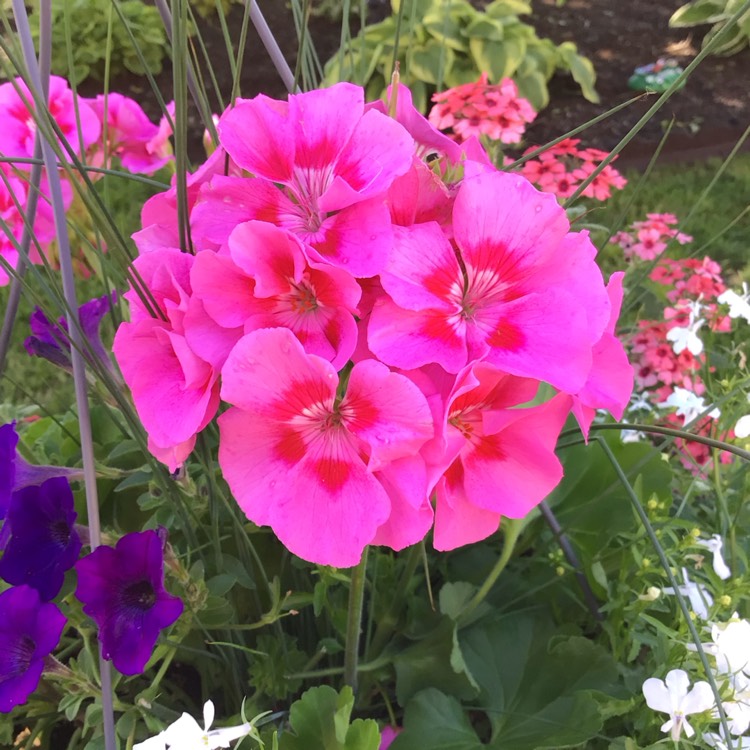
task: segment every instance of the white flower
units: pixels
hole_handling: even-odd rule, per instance
[[[747,414],[739,419],[736,424],[734,428],[734,432],[736,437],[742,439],[750,437],[750,414]]]
[[[213,702],[209,700],[204,705],[203,713],[204,725],[202,729],[194,718],[185,712],[181,717],[158,735],[134,746],[134,750],[215,750],[219,748],[230,748],[230,743],[253,732],[254,726],[250,722],[238,726],[213,730],[209,730],[215,715],[215,710]]]
[[[725,740],[719,735],[715,733],[704,733],[702,738],[709,746],[718,750],[729,750]],[[732,746],[733,750],[750,750],[750,737],[732,737]]]
[[[645,411],[649,412],[653,411],[653,407],[644,392],[640,394],[634,394],[631,397],[631,402],[627,409],[628,412],[635,411]]]
[[[711,651],[716,657],[717,670],[724,674],[736,674],[743,671],[750,678],[750,622],[742,619],[736,619],[724,624],[713,624],[711,634],[715,649]]]
[[[678,587],[680,593],[689,598],[691,608],[700,619],[707,620],[709,615],[708,610],[713,604],[713,599],[706,587],[702,584],[696,584],[690,580],[686,569],[682,567],[682,572],[684,585]],[[675,590],[671,587],[666,587],[661,590],[666,594],[675,595]]]
[[[698,337],[697,332],[706,321],[700,319],[697,323],[686,328],[680,327],[676,327],[669,330],[666,335],[667,340],[672,342],[674,353],[679,354],[686,349],[695,356],[700,355],[703,351],[704,346],[702,340]]]
[[[735,318],[742,317],[750,323],[750,293],[748,293],[748,287],[747,283],[743,282],[742,287],[742,296],[731,290],[724,291],[717,299],[720,304],[725,304],[729,305],[729,309],[728,313],[730,318]]]
[[[696,541],[696,545],[708,549],[712,554],[712,565],[715,572],[723,581],[731,577],[731,572],[723,558],[722,552],[723,544],[722,537],[718,534],[714,534],[710,539],[706,540],[700,539]]]
[[[685,425],[692,421],[707,409],[704,399],[685,388],[676,387],[673,392],[666,400],[657,405],[661,408],[676,408],[676,414],[683,417]],[[714,409],[707,415],[716,420],[720,415],[720,409]]]
[[[750,725],[750,681],[743,673],[739,673],[731,678],[732,687],[734,688],[734,693],[731,701],[726,701],[722,702],[722,706],[727,716],[730,732],[734,735],[740,735],[745,733]]]
[[[670,719],[661,726],[661,731],[670,733],[673,740],[678,742],[683,728],[688,739],[696,733],[686,718],[690,714],[700,713],[711,709],[715,704],[714,696],[709,684],[704,681],[697,682],[688,692],[690,682],[687,673],[679,668],[670,671],[664,680],[650,678],[645,681],[642,688],[647,705],[654,710],[669,714]]]

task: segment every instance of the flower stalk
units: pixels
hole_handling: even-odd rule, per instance
[[[349,596],[346,635],[344,671],[344,683],[352,688],[355,693],[357,689],[357,677],[362,616],[366,583],[366,575],[368,552],[369,547],[365,547],[359,564],[352,569]]]

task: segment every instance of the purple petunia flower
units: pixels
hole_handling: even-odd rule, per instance
[[[83,544],[74,526],[77,514],[74,508],[74,498],[67,480],[61,476],[46,480],[41,485],[27,487],[13,493],[3,531],[3,536],[9,535],[0,564],[0,578],[14,585],[27,584],[38,591],[42,600],[48,601],[56,596],[62,586],[65,572],[74,566]]]
[[[183,609],[182,601],[166,592],[164,585],[162,540],[154,530],[127,534],[119,540],[115,548],[100,546],[77,563],[78,585],[76,596],[84,604],[83,611],[97,623],[104,658],[111,659],[115,667],[124,674],[131,675],[143,672],[155,645],[160,632],[178,619]]]
[[[0,520],[6,517],[13,493],[18,490],[31,486],[40,484],[50,478],[63,476],[73,479],[81,478],[82,473],[80,469],[63,467],[29,465],[17,452],[18,435],[15,430],[15,423],[11,422],[0,426]],[[8,536],[6,531],[3,536]]]
[[[54,603],[41,603],[38,591],[26,585],[6,590],[0,596],[0,712],[6,713],[26,701],[37,686],[44,668],[44,659],[58,644],[66,622],[65,618]]]
[[[60,317],[57,323],[51,322],[40,308],[36,307],[29,320],[32,335],[23,342],[29,355],[42,357],[65,370],[72,372],[72,365],[70,353],[70,341],[66,317]],[[103,363],[109,370],[113,371],[110,359],[101,341],[99,327],[104,316],[117,299],[116,291],[111,294],[90,300],[79,307],[79,321],[93,359]]]

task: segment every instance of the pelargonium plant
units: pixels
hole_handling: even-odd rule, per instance
[[[176,187],[151,199],[142,210],[143,229],[133,237],[141,251],[133,266],[144,285],[127,291],[131,319],[118,329],[113,349],[147,432],[152,453],[174,470],[187,459],[199,434],[220,411],[219,463],[234,496],[251,521],[271,527],[291,552],[307,560],[342,567],[357,565],[367,544],[382,544],[398,550],[420,541],[434,524],[436,548],[451,549],[492,535],[503,517],[523,517],[556,486],[563,474],[553,446],[571,409],[586,432],[598,407],[620,417],[632,391],[632,371],[614,331],[621,297],[621,277],[611,279],[609,292],[595,261],[596,251],[586,232],[574,232],[554,197],[537,191],[523,176],[497,171],[475,140],[458,147],[412,108],[407,87],[391,88],[390,103],[365,104],[362,88],[340,84],[277,101],[264,96],[239,101],[218,120],[219,148],[187,181],[190,247],[180,246]],[[558,395],[537,399],[541,382],[549,383]]]

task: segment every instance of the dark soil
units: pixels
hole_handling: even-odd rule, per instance
[[[550,83],[551,102],[527,132],[528,143],[545,143],[634,96],[626,82],[636,66],[650,63],[661,57],[672,57],[685,67],[696,55],[708,26],[691,29],[669,29],[667,21],[683,0],[568,0],[559,8],[554,0],[532,0],[537,33],[558,43],[569,40],[594,62],[597,73],[597,89],[602,101],[595,105],[584,100],[571,76],[556,76]],[[675,121],[661,160],[689,161],[727,153],[750,123],[750,48],[728,58],[709,57],[699,66],[682,91],[677,92],[645,126],[622,154],[620,164],[643,165],[648,161],[670,121]],[[261,92],[274,97],[285,97],[286,91],[259,38],[251,26],[241,78],[241,96],[249,97]],[[587,145],[610,150],[620,141],[657,98],[651,94],[590,129],[582,137]],[[285,0],[261,0],[258,4],[292,68],[296,57],[297,37],[291,12]],[[216,19],[202,23],[202,36],[225,96],[232,86],[225,43]],[[340,24],[322,16],[311,20],[310,32],[321,61],[327,60],[339,48]],[[128,90],[153,111],[146,78],[113,81],[112,90]],[[227,23],[235,40],[239,33],[244,8],[234,5]],[[201,158],[200,137],[202,130],[196,113],[191,114],[195,158]],[[157,79],[163,93],[171,90],[171,73],[166,69]],[[370,1],[373,12],[382,18],[384,7],[382,0]]]

